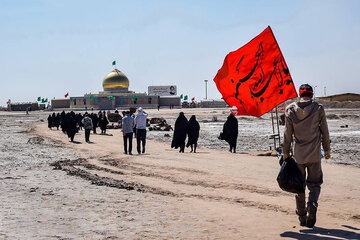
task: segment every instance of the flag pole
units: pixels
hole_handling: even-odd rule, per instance
[[[281,142],[280,135],[279,124],[278,111],[278,107],[277,106],[275,107],[276,113],[276,120],[278,133],[279,147],[281,147]]]
[[[271,111],[272,128],[273,132],[272,138],[274,139],[274,150],[276,150],[276,141],[275,132],[274,121],[273,112],[273,108]]]

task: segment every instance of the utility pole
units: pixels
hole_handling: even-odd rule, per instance
[[[314,99],[316,99],[315,95],[316,93],[316,89],[317,85],[315,85],[314,88],[314,94],[313,95]]]
[[[324,97],[326,97],[326,86],[324,86]]]
[[[208,80],[204,80],[205,84],[205,99],[207,99],[207,84]]]

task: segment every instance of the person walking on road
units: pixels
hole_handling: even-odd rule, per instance
[[[223,131],[220,135],[219,139],[224,140],[229,143],[229,147],[230,147],[229,151],[235,153],[236,153],[236,149],[238,134],[238,122],[235,116],[234,116],[231,112],[229,116],[228,116],[226,121],[223,126]]]
[[[199,136],[200,126],[197,120],[196,119],[195,115],[192,115],[188,123],[187,133],[188,135],[188,142],[186,146],[187,147],[191,146],[191,152],[192,152],[196,153],[197,143]]]
[[[101,134],[106,134],[106,132],[107,126],[109,122],[106,116],[105,111],[102,112],[104,113],[101,113],[99,121],[99,125],[101,130]]]
[[[138,154],[145,153],[146,137],[146,123],[148,114],[140,107],[139,109],[138,107],[137,113],[135,118],[136,132],[137,146],[137,150]],[[142,149],[141,151],[141,147],[142,145]]]
[[[283,150],[283,155],[284,159],[289,158],[291,145],[293,142],[293,155],[299,169],[309,190],[309,194],[307,204],[305,202],[305,193],[296,194],[296,212],[299,218],[300,225],[312,228],[316,222],[316,216],[318,205],[318,201],[323,180],[323,175],[321,165],[321,144],[325,153],[324,155],[326,159],[330,159],[330,141],[325,112],[323,106],[312,100],[313,96],[313,90],[311,86],[307,84],[302,84],[299,90],[300,100],[287,106],[285,113],[285,124]]]
[[[83,125],[85,130],[85,140],[86,142],[90,142],[89,138],[90,136],[90,131],[91,131],[93,127],[93,123],[91,118],[89,117],[88,113],[85,113],[84,117],[81,122],[82,122]]]
[[[182,153],[184,153],[185,143],[187,132],[188,125],[188,121],[183,112],[180,112],[178,117],[175,122],[173,138],[171,146],[171,148],[176,148],[174,149],[180,148],[179,152]]]
[[[124,147],[124,153],[127,154],[132,155],[132,146],[133,130],[135,123],[134,118],[130,116],[130,111],[128,111],[127,110],[126,115],[122,120],[123,141]],[[127,142],[129,143],[128,148],[127,146]]]

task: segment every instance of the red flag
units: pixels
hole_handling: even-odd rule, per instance
[[[66,93],[65,96],[65,98],[67,98],[69,94],[70,93]]]
[[[7,101],[6,103],[8,106],[9,102],[9,101]]]
[[[195,97],[194,97],[190,100],[193,101],[195,100]]]
[[[258,117],[267,112],[279,104],[291,98],[298,97],[289,71],[276,40],[270,27],[268,27],[260,34],[245,45],[237,50],[229,53],[225,58],[223,65],[215,77],[214,81],[227,104],[231,106],[235,106],[239,109],[234,115],[250,115]]]

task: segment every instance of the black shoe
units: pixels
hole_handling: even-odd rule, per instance
[[[138,152],[139,156],[141,153],[139,150]]]
[[[298,214],[300,213],[296,210],[296,213],[298,216],[300,226],[306,226],[307,217],[306,212],[301,215],[302,214]]]
[[[130,151],[129,155],[133,155]]]
[[[316,216],[317,208],[316,203],[313,203],[307,207],[308,214],[306,222],[306,226],[309,228],[313,228],[316,222]]]
[[[127,154],[127,152],[124,152],[124,154]]]
[[[143,148],[142,153],[145,153],[145,149],[144,150]]]
[[[304,226],[302,227],[307,226],[306,224],[307,222],[307,218],[305,214],[304,216],[300,216],[298,217],[300,226]]]

